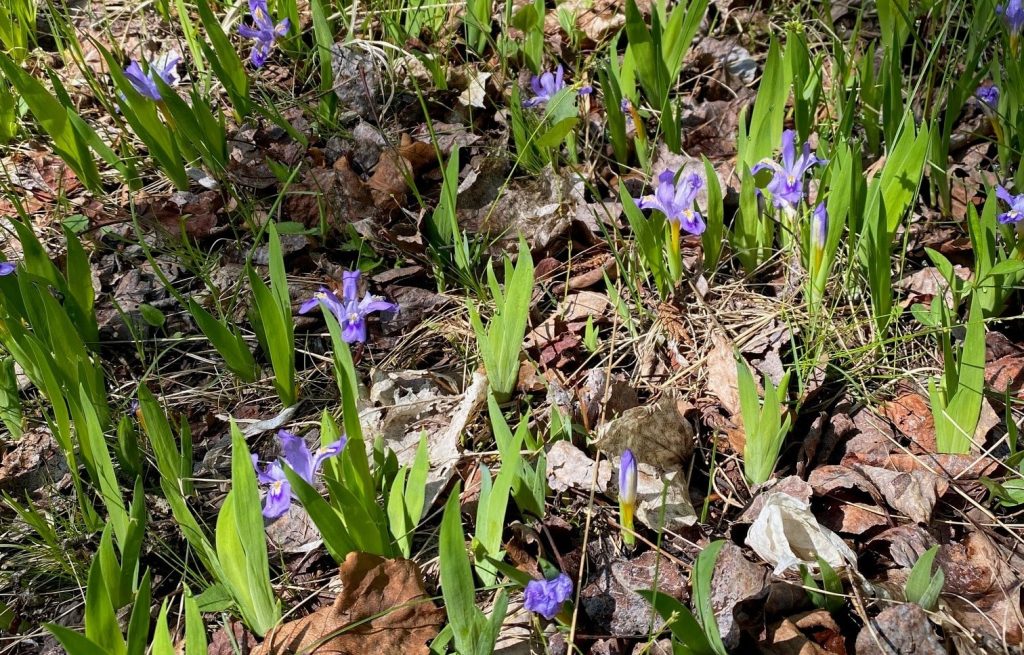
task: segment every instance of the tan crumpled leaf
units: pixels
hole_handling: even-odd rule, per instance
[[[333,604],[303,618],[283,624],[269,634],[265,642],[253,651],[253,655],[284,655],[301,652],[304,648],[319,655],[366,655],[370,653],[402,653],[406,655],[426,655],[429,651],[428,644],[437,634],[444,619],[444,611],[436,607],[425,592],[422,572],[414,562],[404,559],[387,559],[371,554],[354,552],[349,554],[340,569],[342,591]]]
[[[608,298],[605,294],[589,291],[582,291],[567,297],[560,303],[558,308],[540,325],[528,333],[524,339],[524,347],[533,348],[555,341],[559,335],[559,324],[578,324],[585,325],[587,318],[591,316],[598,317],[602,316],[609,304]]]
[[[816,496],[825,498],[825,511],[818,514],[821,518],[822,524],[835,531],[849,534],[860,535],[872,529],[889,524],[887,512],[883,508],[885,501],[873,482],[861,473],[848,467],[836,465],[826,465],[814,468],[808,479]]]
[[[737,369],[734,345],[726,336],[717,331],[711,331],[711,339],[713,349],[707,359],[708,390],[720,400],[724,409],[729,413],[737,425],[741,425]]]
[[[934,419],[931,411],[929,401],[920,394],[912,392],[904,394],[893,400],[882,404],[879,409],[880,413],[891,421],[901,431],[926,452],[936,452]]]
[[[812,570],[818,570],[817,557],[821,557],[834,569],[856,566],[856,555],[838,535],[821,525],[811,511],[807,503],[784,493],[773,492],[766,500],[761,512],[751,526],[745,541],[760,557],[774,566],[774,573],[779,576],[786,570],[803,564]]]
[[[583,32],[589,40],[595,43],[599,43],[615,33],[625,24],[625,17],[620,0],[598,0],[594,3],[590,0],[567,0],[558,5],[559,12],[549,12],[545,18],[545,33],[550,35],[557,34],[561,29],[558,13],[563,12],[574,17],[576,28]]]
[[[547,454],[547,477],[550,488],[556,493],[572,488],[576,489],[589,490],[593,484],[595,489],[598,493],[606,493],[612,476],[611,464],[606,460],[602,460],[599,466],[596,479],[593,471],[594,461],[584,452],[569,442],[560,440],[553,444]]]
[[[481,72],[477,69],[468,74],[468,79],[466,88],[460,95],[458,99],[463,106],[485,108],[484,100],[487,98],[486,87],[486,82],[492,73]]]
[[[646,463],[666,471],[683,470],[688,466],[695,446],[695,431],[689,420],[683,414],[684,402],[671,398],[663,398],[656,403],[637,407],[625,411],[618,417],[606,423],[599,428],[595,445],[607,453],[620,454],[627,448],[631,449],[639,462]]]

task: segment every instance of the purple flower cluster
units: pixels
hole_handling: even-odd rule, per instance
[[[795,141],[796,135],[793,130],[785,130],[782,136],[782,163],[769,160],[757,164],[750,172],[755,173],[769,168],[774,174],[766,189],[771,195],[772,204],[777,208],[794,211],[804,197],[804,178],[808,170],[815,165],[823,165],[828,162],[811,154],[810,145],[803,143],[802,154],[798,157],[796,153]]]
[[[560,573],[556,578],[548,580],[532,580],[527,584],[524,594],[524,607],[528,610],[539,614],[549,620],[555,617],[560,611],[563,604],[572,595],[573,587],[572,580],[564,573]]]
[[[533,107],[545,104],[566,86],[564,79],[564,68],[560,63],[553,73],[546,71],[539,76],[532,75],[530,85],[535,97],[523,101],[523,107]],[[578,95],[586,95],[592,93],[593,89],[590,85],[579,88]]]
[[[290,27],[290,21],[286,18],[275,25],[270,15],[266,0],[249,0],[249,5],[252,22],[252,26],[246,25],[239,25],[238,30],[241,36],[255,41],[250,56],[250,61],[254,67],[259,68],[264,64],[276,40],[284,37],[288,34]]]
[[[161,101],[162,97],[156,81],[156,75],[167,85],[172,87],[177,85],[180,80],[177,71],[177,66],[181,57],[173,51],[157,59],[144,70],[139,61],[133,59],[124,71],[124,75],[135,90],[145,97],[155,101]]]
[[[343,272],[341,299],[330,289],[323,287],[310,299],[303,303],[299,309],[299,314],[306,314],[319,305],[326,307],[337,319],[342,328],[342,338],[346,343],[365,342],[367,338],[367,328],[366,319],[369,314],[376,312],[396,312],[400,309],[397,304],[386,301],[381,297],[368,294],[359,299],[358,294],[358,285],[361,273],[357,270]]]
[[[660,211],[668,221],[678,224],[682,229],[691,234],[700,235],[704,231],[706,226],[702,217],[695,208],[696,197],[705,182],[697,173],[692,173],[676,181],[677,172],[665,170],[658,177],[658,184],[653,195],[637,199],[637,206],[642,209],[650,209]]]
[[[10,262],[0,261],[0,276],[4,276],[11,275],[16,269],[16,265]]]
[[[344,449],[346,442],[345,436],[333,443],[321,447],[313,453],[302,438],[282,429],[277,435],[282,447],[282,459],[296,474],[309,484],[313,483],[314,477],[325,460],[338,454]],[[257,455],[253,454],[252,460],[260,484],[268,486],[263,512],[264,517],[273,520],[287,512],[293,495],[289,483],[279,460],[270,463],[261,471],[259,467]]]

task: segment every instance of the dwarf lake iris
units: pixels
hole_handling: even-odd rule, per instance
[[[313,484],[314,477],[326,459],[339,454],[346,445],[345,437],[311,452],[303,438],[281,429],[277,435],[282,447],[282,457],[277,461],[271,462],[261,471],[258,465],[257,455],[252,455],[253,464],[256,470],[259,483],[268,486],[263,512],[263,516],[269,519],[276,519],[288,511],[293,494],[280,460],[284,461],[302,479],[309,484]]]
[[[813,166],[827,162],[811,154],[809,143],[804,143],[801,155],[797,157],[795,144],[796,134],[793,130],[785,130],[782,135],[781,162],[767,160],[758,164],[750,171],[755,174],[764,169],[773,170],[774,176],[765,189],[770,194],[773,205],[777,208],[794,212],[804,196],[804,178],[807,172]]]
[[[1009,0],[1008,2],[996,6],[996,13],[1002,15],[1011,34],[1018,35],[1024,28],[1024,2],[1021,0]]]
[[[254,67],[259,68],[263,66],[276,40],[286,36],[290,28],[290,22],[287,17],[275,25],[270,15],[266,0],[249,0],[249,4],[252,21],[252,26],[241,24],[238,28],[239,34],[244,37],[255,40],[250,56],[250,61]]]
[[[626,448],[621,457],[620,462],[618,483],[619,489],[618,493],[620,513],[620,522],[623,527],[622,536],[624,543],[631,545],[636,542],[633,533],[633,517],[635,509],[637,492],[637,462],[631,450]]]
[[[690,234],[699,235],[705,230],[705,222],[695,207],[696,196],[705,183],[697,173],[692,173],[676,181],[676,172],[665,170],[658,177],[658,183],[654,194],[637,200],[637,206],[642,209],[651,209],[661,212],[672,225],[674,234],[677,241],[680,227]]]
[[[373,312],[396,312],[400,309],[397,304],[389,302],[378,296],[366,293],[360,300],[358,293],[360,271],[343,271],[342,288],[342,297],[340,298],[332,291],[323,287],[310,299],[304,302],[299,309],[299,314],[306,314],[318,305],[323,305],[335,316],[342,328],[342,339],[347,343],[365,342],[367,338],[367,327],[366,318]]]
[[[564,602],[571,596],[573,589],[572,580],[564,573],[560,573],[557,577],[549,580],[532,580],[527,584],[524,594],[524,607],[528,610],[539,614],[550,620],[559,613]]]
[[[523,107],[533,107],[547,103],[560,91],[566,86],[564,79],[564,68],[560,63],[554,72],[545,72],[539,76],[533,75],[530,82],[534,97],[523,101]],[[588,85],[580,88],[577,94],[584,95],[592,94],[593,88]]]
[[[149,65],[148,71],[144,71],[139,61],[133,59],[124,71],[124,75],[135,90],[143,96],[155,101],[161,101],[162,97],[154,75],[159,75],[160,79],[169,86],[176,86],[180,79],[177,73],[177,66],[181,58],[177,53],[171,52],[159,58]]]

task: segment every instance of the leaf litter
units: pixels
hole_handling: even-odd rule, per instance
[[[395,81],[382,55],[370,46],[352,45],[332,49],[336,93],[344,112],[358,117],[351,138],[304,148],[279,131],[240,125],[232,134],[228,180],[256,194],[284,191],[271,163],[302,169],[283,197],[284,218],[312,230],[326,217],[326,239],[294,238],[286,248],[292,261],[319,249],[318,274],[339,266],[353,225],[363,237],[406,233],[407,241],[386,244],[421,267],[400,285],[379,281],[404,311],[384,335],[402,335],[434,321],[445,324],[442,352],[415,353],[411,347],[362,351],[375,364],[361,416],[366,434],[381,438],[402,465],[409,464],[421,437],[428,439],[431,466],[424,515],[430,514],[473,458],[472,439],[481,435],[487,383],[482,373],[444,359],[469,333],[457,299],[438,292],[424,274],[422,219],[414,219],[413,190],[436,195],[438,151],[447,157],[456,145],[470,154],[460,172],[458,223],[496,254],[510,252],[521,235],[535,255],[553,260],[550,297],[536,296],[524,348],[538,372],[531,384],[539,397],[566,395],[591,431],[546,446],[548,485],[563,505],[548,508],[575,531],[586,512],[613,521],[619,457],[626,447],[638,455],[638,532],[651,542],[664,530],[665,542],[637,554],[620,551],[613,533],[602,532],[588,551],[570,538],[564,558],[587,559],[580,601],[591,631],[625,639],[643,637],[658,624],[636,590],[654,584],[682,602],[690,602],[687,563],[712,534],[737,530],[715,564],[711,600],[725,645],[736,650],[758,643],[766,652],[945,652],[945,643],[974,639],[986,646],[1021,643],[1020,567],[1012,533],[976,507],[977,480],[1005,472],[990,447],[1002,439],[1000,395],[1021,392],[1023,358],[1017,345],[988,353],[983,418],[974,440],[986,446],[966,455],[937,454],[930,403],[923,387],[850,403],[850,389],[825,378],[819,433],[799,479],[782,476],[797,469],[794,444],[782,452],[777,485],[748,489],[735,466],[746,445],[736,371],[737,355],[778,383],[800,318],[783,320],[763,306],[785,302],[766,284],[720,281],[682,313],[678,307],[695,299],[673,299],[678,326],[642,324],[643,335],[630,334],[637,324],[622,317],[651,310],[652,299],[630,295],[623,313],[617,255],[599,235],[622,228],[620,204],[585,167],[545,168],[531,178],[515,175],[506,160],[492,156],[494,90],[504,83],[498,74],[474,65],[453,66],[449,101],[485,116],[473,124],[446,110],[432,123],[436,144],[422,122],[400,123],[391,112]],[[355,553],[341,567],[341,595],[307,615],[281,625],[255,652],[292,652],[322,638],[322,652],[361,652],[371,638],[382,652],[423,652],[441,625],[443,611],[428,600],[438,581],[428,565]],[[750,99],[761,55],[727,28],[718,39],[704,35],[686,66],[706,74],[686,102],[683,121],[687,150],[709,157],[731,207],[737,200],[735,132],[740,110]],[[900,578],[933,543],[948,583],[938,617],[909,604],[878,598],[867,617],[862,610],[842,619],[785,599],[796,578],[782,570],[817,553],[839,566],[863,567],[879,584]],[[140,216],[171,238],[182,233],[207,247],[233,230],[231,199],[216,189],[138,196]],[[28,214],[50,213],[56,195],[78,196],[80,183],[46,153],[10,157],[10,181],[27,199]],[[4,450],[0,487],[39,496],[63,475],[51,465],[49,434],[39,429]],[[257,404],[255,423],[239,422],[248,437],[310,416],[285,415],[221,382],[220,399],[168,396],[182,410],[209,403],[220,416],[239,415],[249,399]],[[620,3],[560,4],[591,48],[614,36],[624,22]],[[896,282],[904,305],[953,300],[936,268],[924,265]],[[157,303],[156,285],[135,275],[105,284],[101,309]],[[267,532],[287,557],[314,553],[319,539],[294,505],[298,526],[274,523]],[[552,549],[556,528],[524,516],[537,554]],[[699,159],[671,155],[662,147],[654,155],[655,166],[704,171]],[[110,258],[138,272],[138,261],[100,239],[93,259]],[[757,24],[757,11],[716,1],[722,13]],[[604,334],[600,352],[591,354],[582,342],[591,323]],[[568,50],[571,39],[549,12],[544,28]],[[204,293],[194,281],[168,276],[187,293]],[[530,427],[544,431],[549,418],[536,410]],[[977,170],[977,149],[957,165]],[[603,637],[589,641],[593,653],[611,647]],[[748,622],[751,602],[760,604],[757,626]],[[223,630],[209,652],[227,652]],[[956,264],[958,278],[970,280],[970,264]],[[201,452],[217,454],[216,443],[197,441]],[[235,640],[256,642],[233,624]],[[196,374],[213,378],[217,371],[197,365]],[[798,423],[793,433],[810,436],[812,427]],[[975,195],[966,191],[956,200],[965,208]],[[943,240],[926,229],[913,238]],[[122,48],[134,51],[136,27]],[[203,472],[225,476],[223,465]],[[580,504],[594,492],[598,505]]]

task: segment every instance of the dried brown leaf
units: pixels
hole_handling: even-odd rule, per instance
[[[285,655],[315,646],[317,654],[364,655],[370,647],[377,653],[401,653],[411,655],[425,655],[429,653],[428,642],[435,637],[443,621],[444,611],[434,605],[425,591],[422,572],[413,561],[402,559],[387,559],[371,554],[354,552],[349,554],[340,569],[342,591],[333,604],[303,618],[283,624],[268,635],[267,640],[254,651],[254,655]]]
[[[856,639],[855,652],[859,655],[906,655],[912,653],[916,655],[946,655],[946,650],[938,639],[926,613],[917,604],[908,603],[891,606],[885,609],[871,622],[871,626],[862,628]]]
[[[824,655],[830,653],[838,655],[846,655],[847,651],[841,629],[831,614],[824,610],[816,610],[784,619],[768,628],[767,643],[762,646],[762,652],[778,655]]]
[[[728,649],[736,648],[739,644],[741,636],[740,626],[734,615],[734,608],[741,601],[761,593],[770,582],[770,571],[762,565],[752,562],[745,557],[742,549],[734,544],[727,542],[720,551],[715,563],[711,584],[711,602],[722,639]]]
[[[891,401],[882,404],[879,409],[880,413],[891,421],[902,432],[923,450],[927,452],[936,452],[934,421],[929,402],[921,394],[911,392],[903,395]]]

